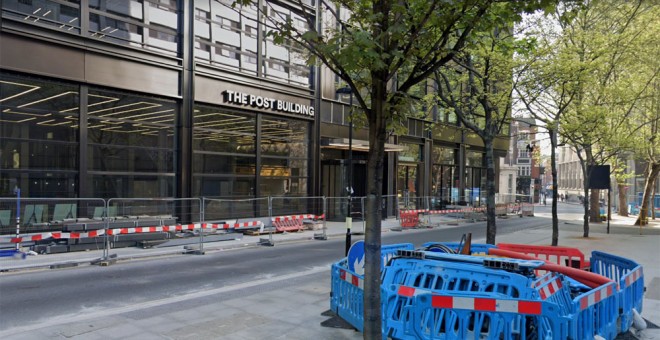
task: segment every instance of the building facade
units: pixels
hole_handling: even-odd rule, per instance
[[[345,196],[350,183],[347,174],[349,136],[351,141],[353,172],[352,179],[353,195],[364,196],[368,147],[367,129],[355,129],[349,134],[350,111],[347,99],[337,95],[337,77],[322,67],[308,66],[302,50],[295,43],[274,44],[266,16],[290,20],[297,25],[307,25],[295,9],[298,2],[258,0],[253,5],[233,8],[231,0],[75,0],[18,0],[2,2],[0,29],[0,196],[10,196],[16,186],[28,197],[211,197],[244,198],[285,195],[306,196]],[[485,194],[485,168],[482,142],[474,134],[460,127],[455,116],[437,114],[426,120],[409,119],[408,134],[392,137],[388,144],[383,194],[411,198],[434,195],[441,204],[477,204]],[[496,143],[497,157],[505,156],[508,143],[505,137]],[[315,0],[303,0],[310,11],[319,11]]]

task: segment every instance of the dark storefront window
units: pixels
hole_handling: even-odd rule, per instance
[[[0,1],[2,4],[2,15],[10,18],[14,18],[28,23],[55,28],[60,30],[80,34],[80,8],[78,0],[59,1],[39,0],[15,0],[13,1]]]
[[[176,103],[148,97],[95,90],[90,90],[88,100],[88,168],[90,176],[91,197],[169,197],[173,195],[174,164],[174,127],[176,112]]]
[[[202,106],[197,106],[194,111],[193,150],[193,172],[194,180],[193,195],[198,196],[229,197],[253,197],[255,193],[256,149],[256,115],[252,113],[243,113],[227,112],[214,107]]]
[[[25,77],[12,76],[0,73],[0,196],[12,196],[15,185],[20,188],[23,196],[40,197],[77,197],[78,158],[79,96],[78,87],[56,82],[51,82]]]
[[[297,196],[303,196],[307,194],[307,182],[309,158],[309,122],[268,116],[264,116],[261,128],[261,149],[262,157],[261,178],[261,196],[274,196],[286,194]]]
[[[456,204],[459,200],[459,188],[457,158],[458,153],[456,149],[448,147],[434,146],[432,156],[433,160],[432,173],[432,188],[433,196],[431,204],[433,209],[442,209],[451,204]]]
[[[466,172],[464,180],[466,184],[465,189],[465,198],[468,204],[476,206],[486,204],[486,171],[484,158],[485,154],[481,152],[467,151],[466,154]]]
[[[263,115],[260,132],[261,142],[259,149],[261,153],[261,166],[257,175],[256,139],[258,131],[256,121],[257,115],[253,113],[236,113],[213,107],[200,105],[196,107],[194,115],[193,148],[193,171],[194,181],[193,196],[232,197],[276,196],[288,193],[292,195],[307,195],[307,189],[309,142],[309,122]],[[257,193],[256,176],[259,175],[261,185]]]

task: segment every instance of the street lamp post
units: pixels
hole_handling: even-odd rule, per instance
[[[349,136],[348,155],[347,174],[348,180],[347,182],[348,186],[347,190],[348,198],[346,217],[346,239],[345,252],[347,255],[351,245],[351,227],[352,221],[351,210],[353,190],[353,180],[352,176],[353,164],[352,148],[353,130],[352,114],[353,108],[353,90],[347,85],[335,91],[336,93],[342,95],[349,94]]]

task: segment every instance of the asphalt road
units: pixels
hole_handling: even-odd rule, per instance
[[[176,256],[130,261],[107,267],[89,266],[68,269],[0,274],[0,332],[12,328],[79,318],[84,315],[120,309],[124,312],[134,312],[137,319],[147,310],[136,309],[131,311],[130,306],[148,304],[153,301],[184,297],[180,303],[192,304],[203,303],[203,299],[229,299],[274,289],[287,282],[276,278],[289,275],[299,280],[318,280],[326,276],[319,274],[343,256],[345,243],[343,236],[323,242],[307,241],[279,244],[274,247],[248,248],[226,251],[210,252],[203,256]],[[383,244],[408,242],[418,245],[430,241],[459,241],[464,233],[472,233],[474,241],[485,237],[485,222],[448,229],[431,229],[409,230],[405,232],[388,232],[383,234]],[[549,218],[534,218],[498,220],[498,234],[510,233],[527,228],[550,228]],[[581,230],[581,225],[562,222],[559,228]],[[592,233],[604,232],[604,226],[592,226]],[[159,307],[154,304],[148,313],[156,313]],[[313,275],[295,275],[304,272]]]

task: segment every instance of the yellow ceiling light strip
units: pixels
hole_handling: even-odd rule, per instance
[[[37,119],[33,117],[34,118],[28,118],[21,120],[17,121],[5,120],[0,119],[0,122],[15,123],[21,123]]]
[[[133,118],[139,117],[150,116],[158,114],[167,112],[174,111],[174,109],[170,109],[166,110],[158,111],[155,112],[145,113],[127,117],[122,117],[125,119],[129,120],[142,121],[156,118],[160,118],[158,117],[152,117],[139,119],[135,119]]]
[[[100,105],[111,102],[119,100],[119,98],[113,97],[104,96],[92,94],[87,95],[90,97],[105,98],[110,100],[101,101],[96,103],[88,104],[88,108],[94,106]],[[63,113],[73,111],[75,111],[79,109],[79,107],[74,107],[74,108],[63,110],[58,112]]]
[[[38,117],[45,117],[52,116],[52,114],[51,113],[45,114],[38,114],[23,112],[14,111],[10,109],[7,109],[2,112],[4,113],[9,113],[14,114],[31,116]]]
[[[138,105],[148,105],[146,106],[133,109],[116,112],[113,112],[108,114],[100,115],[100,117],[105,117],[112,116],[128,112],[132,112],[162,106],[161,104],[158,104],[146,102],[138,102],[112,107],[88,112],[89,115],[93,114],[120,109],[131,107]]]
[[[69,94],[77,94],[77,92],[72,91],[68,91],[66,92],[60,93],[60,94],[45,98],[35,101],[18,106],[18,108],[21,108],[29,106],[35,104],[43,102]]]
[[[0,83],[8,84],[13,85],[24,87],[28,87],[31,88],[27,90],[8,97],[2,98],[0,99],[0,103],[4,101],[12,99],[26,94],[32,92],[41,88],[40,86],[36,86],[19,83],[4,81],[0,81]]]

